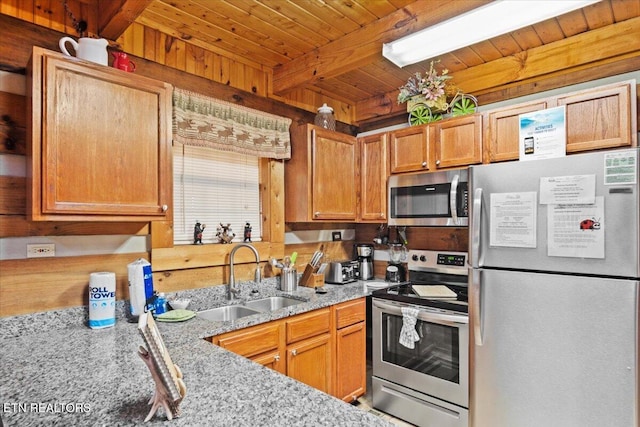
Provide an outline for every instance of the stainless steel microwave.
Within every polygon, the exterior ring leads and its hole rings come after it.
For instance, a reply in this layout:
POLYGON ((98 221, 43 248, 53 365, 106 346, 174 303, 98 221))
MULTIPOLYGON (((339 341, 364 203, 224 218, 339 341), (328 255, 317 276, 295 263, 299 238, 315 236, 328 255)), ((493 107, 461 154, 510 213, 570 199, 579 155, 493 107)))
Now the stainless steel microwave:
POLYGON ((461 227, 468 226, 468 169, 451 170, 410 174, 393 175, 388 179, 389 225, 396 226, 456 226, 461 227))

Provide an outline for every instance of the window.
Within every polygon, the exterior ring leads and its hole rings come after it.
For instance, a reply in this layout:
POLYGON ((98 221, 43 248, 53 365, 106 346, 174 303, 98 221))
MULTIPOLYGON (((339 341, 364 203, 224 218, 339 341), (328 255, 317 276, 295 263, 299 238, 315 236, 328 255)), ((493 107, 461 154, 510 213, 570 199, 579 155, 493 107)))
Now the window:
POLYGON ((194 244, 194 227, 197 222, 206 225, 201 243, 219 243, 216 234, 221 223, 225 225, 230 224, 232 232, 235 233, 234 242, 243 242, 245 224, 249 223, 251 227, 251 241, 261 241, 261 212, 259 178, 259 157, 208 148, 176 144, 173 149, 174 159, 174 245, 194 244))

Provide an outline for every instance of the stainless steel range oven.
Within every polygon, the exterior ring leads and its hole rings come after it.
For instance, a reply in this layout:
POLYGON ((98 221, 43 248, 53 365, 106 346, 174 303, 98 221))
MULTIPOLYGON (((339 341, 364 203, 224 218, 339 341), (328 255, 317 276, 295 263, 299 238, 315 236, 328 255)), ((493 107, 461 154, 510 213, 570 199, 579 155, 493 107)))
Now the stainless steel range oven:
POLYGON ((466 253, 444 253, 411 250, 409 254, 409 282, 374 291, 372 295, 373 375, 372 383, 373 407, 419 426, 456 427, 468 427, 469 377, 469 333, 468 322, 466 253), (411 314, 407 320, 403 308, 414 308, 416 334, 412 349, 399 342, 403 326, 412 327, 411 314))

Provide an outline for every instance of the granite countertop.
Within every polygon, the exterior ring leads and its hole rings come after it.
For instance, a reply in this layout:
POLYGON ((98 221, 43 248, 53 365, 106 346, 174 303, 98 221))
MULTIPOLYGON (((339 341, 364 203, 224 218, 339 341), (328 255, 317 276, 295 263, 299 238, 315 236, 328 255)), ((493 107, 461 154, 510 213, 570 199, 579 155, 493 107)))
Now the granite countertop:
MULTIPOLYGON (((119 303, 117 324, 111 328, 92 330, 86 326, 86 308, 79 308, 3 318, 0 330, 0 415, 5 426, 54 425, 94 426, 99 425, 141 425, 150 409, 148 402, 153 393, 154 383, 147 368, 137 354, 137 349, 144 343, 135 324, 126 321, 124 305, 119 303)), ((311 288, 299 288, 297 292, 284 293, 277 290, 276 281, 258 284, 250 282, 241 284, 241 299, 278 295, 287 295, 303 300, 300 304, 271 312, 243 318, 233 322, 211 322, 197 317, 181 323, 157 323, 173 361, 183 370, 187 393, 180 406, 183 415, 169 422, 161 411, 150 420, 150 424, 169 423, 173 425, 242 426, 270 425, 339 426, 391 426, 386 421, 306 385, 207 342, 202 338, 362 297, 368 294, 365 282, 342 285, 326 285, 327 294, 317 294, 311 288)), ((198 311, 225 304, 224 285, 180 293, 180 297, 192 299, 191 309, 198 311)))

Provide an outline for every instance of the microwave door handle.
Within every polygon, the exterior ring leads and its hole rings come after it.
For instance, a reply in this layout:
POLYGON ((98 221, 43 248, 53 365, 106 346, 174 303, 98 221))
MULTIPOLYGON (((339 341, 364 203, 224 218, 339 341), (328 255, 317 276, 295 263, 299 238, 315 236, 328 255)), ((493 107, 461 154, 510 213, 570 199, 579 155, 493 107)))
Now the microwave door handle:
POLYGON ((450 203, 450 208, 453 224, 458 225, 459 221, 457 213, 457 190, 459 179, 459 174, 455 174, 451 182, 450 195, 449 201, 450 203))
MULTIPOLYGON (((469 320, 468 316, 462 315, 433 313, 423 310, 419 310, 417 317, 420 320, 433 323, 449 325, 462 324, 468 324, 469 320)), ((401 308, 394 305, 387 304, 377 301, 373 301, 373 305, 391 314, 402 316, 401 308)))
POLYGON ((480 263, 481 237, 480 231, 481 225, 481 220, 482 200, 483 192, 482 188, 477 188, 474 193, 473 202, 473 212, 471 222, 471 234, 470 257, 471 266, 474 268, 478 268, 480 263))

